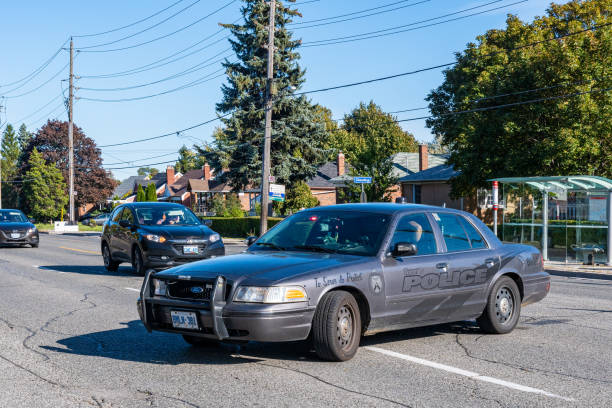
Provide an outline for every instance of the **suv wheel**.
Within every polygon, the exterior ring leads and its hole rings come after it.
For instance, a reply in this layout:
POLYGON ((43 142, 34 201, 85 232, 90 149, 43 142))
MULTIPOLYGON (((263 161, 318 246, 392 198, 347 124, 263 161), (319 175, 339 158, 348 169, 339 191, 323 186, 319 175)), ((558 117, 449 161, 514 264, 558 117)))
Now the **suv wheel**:
POLYGON ((145 276, 146 268, 144 262, 143 256, 141 251, 139 247, 135 247, 133 251, 132 258, 132 266, 135 273, 141 276, 145 276))
POLYGON ((312 328, 314 349, 320 358, 331 361, 345 361, 351 359, 356 353, 359 346, 361 335, 361 318, 358 305, 354 297, 346 291, 332 291, 323 296, 315 312, 312 328))
POLYGON ((118 268, 119 264, 118 262, 114 262, 112 259, 108 245, 108 244, 104 243, 102 247, 102 253, 104 265, 106 270, 110 272, 116 272, 118 268))

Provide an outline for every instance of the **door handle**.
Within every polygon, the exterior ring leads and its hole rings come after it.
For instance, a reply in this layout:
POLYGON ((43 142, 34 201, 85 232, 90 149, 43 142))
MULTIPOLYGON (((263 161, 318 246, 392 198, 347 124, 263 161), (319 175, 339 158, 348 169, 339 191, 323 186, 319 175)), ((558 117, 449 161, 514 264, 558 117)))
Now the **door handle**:
POLYGON ((490 268, 494 266, 495 264, 495 260, 490 258, 485 260, 485 265, 490 268))
POLYGON ((448 263, 438 263, 436 266, 437 269, 443 272, 446 272, 448 267, 448 263))

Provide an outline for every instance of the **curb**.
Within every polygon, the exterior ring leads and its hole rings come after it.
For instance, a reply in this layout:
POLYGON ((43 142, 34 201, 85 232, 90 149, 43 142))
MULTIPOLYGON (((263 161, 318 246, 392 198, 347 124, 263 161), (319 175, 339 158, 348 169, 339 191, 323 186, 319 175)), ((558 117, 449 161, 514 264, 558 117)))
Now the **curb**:
POLYGON ((544 270, 551 275, 558 276, 578 278, 596 279, 603 280, 608 280, 612 281, 612 274, 593 273, 587 272, 574 272, 555 270, 544 270))
POLYGON ((101 232, 93 231, 71 232, 63 232, 47 231, 39 230, 40 235, 41 234, 52 235, 58 235, 79 236, 101 236, 101 232))

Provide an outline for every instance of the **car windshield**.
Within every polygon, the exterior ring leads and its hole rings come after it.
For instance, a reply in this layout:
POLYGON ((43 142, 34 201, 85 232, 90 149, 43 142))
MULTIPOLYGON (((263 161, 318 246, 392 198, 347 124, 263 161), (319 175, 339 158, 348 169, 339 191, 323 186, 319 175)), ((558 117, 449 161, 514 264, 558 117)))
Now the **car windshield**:
POLYGON ((250 247, 248 251, 264 251, 269 250, 280 251, 299 251, 346 254, 364 256, 374 256, 378 251, 388 227, 390 216, 383 214, 339 210, 341 211, 311 211, 295 214, 278 225, 262 236, 255 244, 250 247))
POLYGON ((23 213, 19 211, 5 210, 0 210, 0 223, 4 222, 5 223, 17 223, 28 222, 28 220, 23 213))
POLYGON ((135 208, 136 215, 139 224, 144 225, 197 225, 201 224, 198 218, 190 211, 184 208, 173 206, 153 206, 149 207, 139 207, 135 208))

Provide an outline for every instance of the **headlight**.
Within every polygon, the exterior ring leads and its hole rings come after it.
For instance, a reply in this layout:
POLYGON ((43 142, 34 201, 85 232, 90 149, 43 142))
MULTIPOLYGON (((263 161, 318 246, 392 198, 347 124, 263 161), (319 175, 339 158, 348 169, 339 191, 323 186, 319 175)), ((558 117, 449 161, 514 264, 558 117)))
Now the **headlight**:
POLYGON ((28 233, 32 233, 36 232, 36 228, 35 226, 31 228, 28 230, 28 233))
POLYGON ((269 303, 286 303, 307 301, 308 298, 304 288, 298 286, 280 287, 263 287, 241 286, 236 292, 234 299, 235 302, 269 303))
POLYGON ((166 296, 167 286, 166 281, 155 279, 153 279, 154 293, 154 295, 161 296, 166 296))
POLYGON ((161 236, 153 234, 147 234, 143 236, 148 240, 154 242, 162 243, 166 241, 166 238, 163 236, 161 236))
POLYGON ((214 234, 212 234, 209 238, 209 242, 212 243, 219 241, 221 239, 220 234, 216 233, 214 234))

